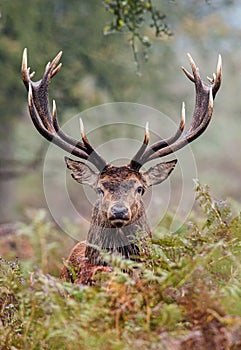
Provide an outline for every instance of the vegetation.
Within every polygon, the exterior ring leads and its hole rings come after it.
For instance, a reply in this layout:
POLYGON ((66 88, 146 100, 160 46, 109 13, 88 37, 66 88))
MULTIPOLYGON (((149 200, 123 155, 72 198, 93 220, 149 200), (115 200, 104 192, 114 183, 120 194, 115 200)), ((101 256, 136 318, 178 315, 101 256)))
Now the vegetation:
MULTIPOLYGON (((30 349, 96 349, 115 350, 124 349, 197 350, 220 349, 240 350, 241 346, 241 253, 240 238, 241 226, 240 203, 241 199, 240 182, 240 102, 235 93, 241 91, 240 66, 241 55, 240 46, 240 3, 231 0, 213 1, 194 0, 174 1, 137 0, 133 1, 37 0, 0 0, 0 59, 1 63, 0 112, 1 125, 0 132, 0 223, 12 221, 18 233, 5 235, 6 231, 0 229, 0 336, 0 350, 30 349), (72 285, 59 280, 58 275, 63 262, 74 243, 48 218, 47 211, 37 209, 45 206, 41 172, 46 146, 34 130, 26 112, 26 93, 21 81, 20 64, 24 46, 29 50, 29 63, 36 73, 38 79, 46 62, 63 49, 63 68, 51 85, 50 96, 56 98, 61 124, 71 116, 91 107, 109 102, 131 102, 148 105, 170 115, 170 120, 179 122, 178 110, 181 100, 186 101, 188 119, 192 112, 193 90, 178 71, 179 66, 186 65, 185 52, 191 52, 199 65, 203 78, 211 73, 218 53, 222 53, 224 65, 224 83, 217 100, 212 124, 200 143, 194 144, 193 148, 201 181, 209 183, 216 193, 234 198, 231 205, 226 201, 218 201, 212 198, 208 188, 196 183, 197 206, 191 215, 192 219, 174 233, 170 232, 170 222, 177 219, 166 213, 150 244, 150 255, 137 263, 115 256, 103 255, 114 271, 110 273, 97 273, 95 286, 72 285), (152 51, 147 64, 140 65, 141 76, 136 74, 131 48, 137 67, 147 58, 147 52, 152 51)), ((163 119, 149 120, 154 135, 165 130, 163 119)), ((78 232, 79 227, 66 208, 60 207, 60 216, 72 217, 69 232, 78 232)), ((53 186, 50 196, 60 205, 62 201, 62 188, 53 186)), ((85 120, 88 130, 94 129, 98 118, 108 121, 108 114, 85 120)), ((173 199, 180 188, 180 177, 173 175, 173 199)), ((57 170, 48 175, 58 187, 57 170)), ((135 125, 144 125, 146 121, 139 114, 135 125)), ((103 144, 114 136, 112 131, 103 138, 103 144)), ((76 189, 73 203, 79 203, 79 193, 76 189)), ((129 121, 127 112, 120 121, 129 121)), ((88 207, 82 210, 88 213, 88 207)))
POLYGON ((104 0, 103 2, 108 10, 113 16, 112 22, 107 24, 104 29, 104 34, 111 34, 124 31, 130 34, 130 41, 133 52, 135 62, 139 71, 140 68, 138 54, 138 47, 137 43, 144 47, 144 57, 147 61, 148 55, 148 49, 150 48, 151 44, 149 36, 143 33, 143 28, 144 24, 148 24, 149 28, 154 29, 155 35, 156 37, 167 36, 171 36, 172 34, 166 22, 166 15, 154 6, 153 5, 151 0, 143 0, 145 1, 137 0, 132 1, 120 0, 122 1, 114 0, 104 0), (148 21, 146 14, 149 14, 150 20, 148 21))
POLYGON ((196 182, 196 188, 200 214, 198 219, 183 226, 178 232, 162 234, 162 227, 158 228, 154 238, 150 245, 151 255, 136 263, 114 256, 104 255, 109 264, 113 267, 113 272, 96 275, 96 285, 89 287, 65 283, 52 276, 56 273, 56 252, 49 240, 49 236, 56 239, 57 233, 53 225, 46 221, 42 212, 36 214, 34 219, 30 224, 20 226, 19 237, 28 238, 32 250, 31 259, 26 259, 20 262, 1 259, 0 280, 1 285, 0 292, 0 337, 1 349, 131 349, 204 349, 240 349, 241 343, 241 251, 240 244, 241 216, 232 214, 230 206, 227 202, 214 200, 207 189, 196 182))

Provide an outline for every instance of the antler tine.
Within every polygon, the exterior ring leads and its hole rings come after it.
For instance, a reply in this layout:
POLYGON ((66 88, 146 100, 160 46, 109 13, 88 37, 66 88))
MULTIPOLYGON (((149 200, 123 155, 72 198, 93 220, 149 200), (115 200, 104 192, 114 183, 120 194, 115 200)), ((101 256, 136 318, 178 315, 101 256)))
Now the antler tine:
POLYGON ((146 145, 148 145, 150 137, 149 130, 149 122, 146 122, 145 131, 145 135, 143 143, 146 145))
POLYGON ((183 131, 185 126, 185 118, 186 120, 185 113, 185 102, 182 102, 182 106, 181 115, 180 127, 179 127, 181 131, 183 131))
POLYGON ((80 127, 81 137, 85 147, 86 147, 86 148, 90 153, 94 152, 94 150, 89 141, 87 137, 84 129, 84 125, 82 120, 81 118, 79 119, 80 123, 80 127))
POLYGON ((199 72, 199 70, 194 61, 192 57, 188 52, 187 54, 191 68, 192 69, 194 82, 196 86, 197 87, 202 84, 202 82, 199 72))
POLYGON ((23 52, 22 63, 22 78, 25 85, 28 90, 29 84, 30 67, 29 69, 27 66, 27 48, 25 48, 23 52))
POLYGON ((49 69, 50 77, 50 78, 54 77, 58 72, 61 68, 62 67, 62 63, 58 64, 62 56, 63 52, 61 50, 52 61, 51 63, 50 61, 46 67, 46 73, 49 69))
POLYGON ((172 144, 177 140, 178 140, 183 132, 185 125, 185 104, 183 101, 182 105, 181 114, 181 119, 177 130, 175 134, 172 136, 168 138, 157 142, 150 146, 142 156, 140 162, 142 164, 144 164, 151 155, 157 151, 163 148, 172 144))
POLYGON ((142 165, 140 161, 146 149, 149 142, 150 135, 149 134, 149 124, 150 123, 146 122, 145 131, 144 139, 142 144, 138 151, 132 159, 130 163, 130 167, 135 170, 138 171, 141 167, 142 165))
POLYGON ((56 104, 53 100, 53 109, 52 116, 49 109, 48 92, 48 86, 52 77, 58 73, 62 65, 59 61, 62 55, 62 51, 60 51, 52 61, 46 65, 45 72, 42 79, 37 82, 32 82, 31 79, 33 73, 30 74, 30 68, 27 68, 27 49, 25 49, 23 53, 22 68, 22 75, 23 81, 29 93, 29 109, 31 117, 35 126, 42 136, 48 140, 53 142, 60 147, 70 153, 80 158, 87 160, 96 166, 99 170, 103 170, 107 165, 106 161, 89 145, 87 148, 87 144, 76 140, 63 132, 58 123, 56 104))
POLYGON ((208 85, 202 81, 197 66, 189 53, 188 55, 193 74, 192 76, 186 69, 181 67, 185 74, 191 81, 195 83, 196 91, 196 99, 194 112, 191 125, 181 138, 179 138, 184 128, 185 120, 185 104, 182 105, 182 116, 178 131, 174 137, 167 140, 163 140, 156 143, 149 147, 144 153, 141 160, 141 165, 151 160, 168 155, 176 151, 193 141, 205 131, 211 119, 213 111, 213 101, 217 92, 220 88, 222 76, 222 67, 221 56, 219 55, 216 73, 212 81, 212 85, 208 85))
POLYGON ((193 75, 190 73, 182 66, 181 68, 182 70, 189 79, 193 82, 195 82, 193 75))
POLYGON ((80 149, 84 151, 86 151, 84 144, 70 136, 64 133, 60 126, 58 122, 57 115, 57 109, 55 100, 53 100, 52 120, 52 124, 53 124, 55 130, 58 134, 63 140, 80 149))
POLYGON ((216 94, 220 87, 222 79, 222 59, 220 54, 219 53, 218 59, 216 73, 215 78, 213 82, 212 92, 213 94, 214 99, 216 95, 216 94))
POLYGON ((188 52, 187 54, 189 61, 193 74, 193 75, 187 71, 183 66, 182 69, 185 74, 190 80, 196 84, 199 83, 201 83, 201 78, 199 72, 199 70, 196 65, 192 57, 188 52))

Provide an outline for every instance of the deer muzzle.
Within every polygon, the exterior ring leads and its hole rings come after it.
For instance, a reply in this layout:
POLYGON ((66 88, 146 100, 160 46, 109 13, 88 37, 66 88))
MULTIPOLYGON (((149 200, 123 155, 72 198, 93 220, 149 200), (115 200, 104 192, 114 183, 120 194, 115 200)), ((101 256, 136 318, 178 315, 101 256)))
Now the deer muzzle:
POLYGON ((108 218, 113 226, 118 227, 120 227, 126 225, 129 221, 131 217, 129 208, 122 204, 118 204, 120 203, 113 205, 110 209, 108 214, 108 218))

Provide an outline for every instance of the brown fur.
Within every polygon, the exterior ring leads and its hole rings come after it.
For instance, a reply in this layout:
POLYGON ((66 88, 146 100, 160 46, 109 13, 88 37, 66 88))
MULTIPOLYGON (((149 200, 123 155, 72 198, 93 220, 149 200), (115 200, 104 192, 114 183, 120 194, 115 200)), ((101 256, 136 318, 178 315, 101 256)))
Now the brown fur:
POLYGON ((85 255, 87 246, 86 241, 83 241, 76 244, 73 248, 70 254, 61 271, 60 278, 72 283, 89 285, 93 284, 93 278, 98 271, 105 272, 110 272, 111 268, 107 266, 98 266, 88 263, 85 255))
POLYGON ((60 278, 70 282, 74 282, 75 278, 75 273, 77 269, 78 269, 85 264, 86 260, 85 256, 86 246, 86 241, 81 241, 83 242, 78 242, 73 248, 71 251, 69 256, 62 269, 60 274, 60 278))

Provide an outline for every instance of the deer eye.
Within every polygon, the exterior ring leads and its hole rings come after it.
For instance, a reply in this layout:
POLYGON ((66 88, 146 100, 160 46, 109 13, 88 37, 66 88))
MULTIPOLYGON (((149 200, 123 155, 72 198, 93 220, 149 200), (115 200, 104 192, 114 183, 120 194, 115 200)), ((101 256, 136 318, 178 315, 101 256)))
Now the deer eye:
POLYGON ((96 190, 99 195, 102 196, 104 195, 104 192, 103 191, 99 186, 96 190))
POLYGON ((143 187, 142 186, 139 186, 138 188, 137 186, 136 193, 143 195, 145 191, 143 187))

